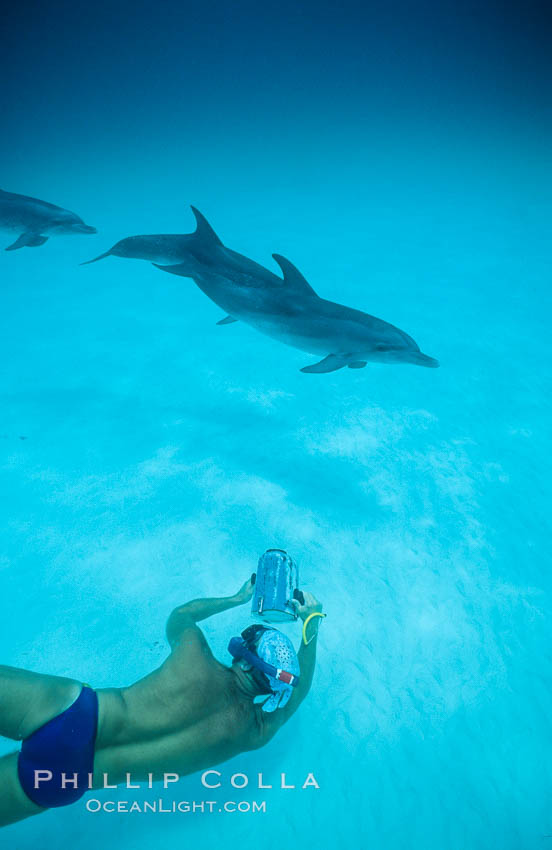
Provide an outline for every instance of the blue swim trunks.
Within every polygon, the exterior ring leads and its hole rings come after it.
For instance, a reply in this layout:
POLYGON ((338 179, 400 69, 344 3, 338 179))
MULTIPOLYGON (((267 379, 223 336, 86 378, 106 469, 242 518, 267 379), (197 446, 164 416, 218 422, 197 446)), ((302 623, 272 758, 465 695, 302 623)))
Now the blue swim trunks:
MULTIPOLYGON (((18 760, 18 775, 21 786, 28 797, 39 806, 46 808, 63 806, 77 801, 88 789, 89 779, 88 774, 93 772, 94 752, 98 718, 98 701, 96 692, 88 686, 83 686, 80 695, 68 709, 39 728, 23 741, 18 760), (35 788, 35 771, 51 771, 52 777, 47 781, 40 781, 35 788), (65 777, 66 786, 64 789, 62 773, 65 777)), ((41 777, 48 776, 42 772, 41 777)))

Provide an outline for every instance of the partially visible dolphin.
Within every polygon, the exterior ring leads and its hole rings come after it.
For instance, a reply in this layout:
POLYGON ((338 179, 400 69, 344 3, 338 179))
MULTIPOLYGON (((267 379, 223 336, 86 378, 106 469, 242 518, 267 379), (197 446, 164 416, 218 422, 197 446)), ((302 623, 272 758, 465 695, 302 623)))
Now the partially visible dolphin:
POLYGON ((35 247, 44 244, 50 236, 70 234, 92 234, 97 233, 96 228, 86 225, 79 216, 74 213, 39 199, 0 190, 0 229, 11 231, 20 234, 15 241, 4 250, 10 251, 25 247, 35 247))
POLYGON ((272 255, 284 273, 282 279, 245 257, 226 248, 200 212, 193 208, 198 230, 188 238, 186 259, 179 264, 154 264, 163 271, 193 279, 202 291, 229 315, 221 323, 227 323, 240 319, 263 333, 289 345, 313 354, 324 355, 322 360, 301 370, 310 373, 327 373, 343 368, 362 368, 370 361, 385 363, 409 363, 434 368, 439 366, 438 361, 422 353, 414 340, 402 330, 369 314, 320 298, 298 270, 290 261, 278 254, 272 255))
MULTIPOLYGON (((242 286, 249 290, 253 289, 261 293, 269 294, 275 291, 280 292, 287 291, 293 286, 292 282, 284 280, 254 261, 224 246, 205 218, 196 208, 191 206, 196 222, 196 230, 189 234, 164 234, 133 236, 121 240, 106 252, 80 265, 93 263, 110 256, 147 260, 159 267, 177 267, 181 270, 174 273, 193 278, 207 268, 215 275, 220 269, 229 273, 233 282, 242 286), (190 275, 184 274, 183 268, 190 269, 190 275)), ((314 290, 303 280, 299 286, 314 294, 314 290)))
POLYGON ((134 236, 125 238, 116 243, 112 248, 96 257, 80 264, 85 265, 97 262, 110 256, 144 260, 165 265, 177 264, 183 262, 188 255, 190 242, 193 238, 193 234, 158 234, 154 235, 134 236))
MULTIPOLYGON (((274 294, 291 294, 295 281, 283 279, 254 261, 224 246, 203 215, 192 205, 192 210, 196 220, 196 230, 189 234, 162 234, 135 236, 121 239, 110 250, 80 265, 93 263, 110 256, 148 260, 160 268, 179 269, 173 273, 192 278, 201 287, 200 279, 207 269, 208 276, 220 278, 220 286, 224 287, 226 281, 243 288, 247 295, 247 304, 255 300, 260 309, 262 304, 265 310, 278 309, 279 301, 274 302, 274 294)), ((314 291, 302 278, 297 284, 301 292, 307 291, 314 295, 314 291)), ((217 324, 228 324, 238 320, 229 315, 217 324)))

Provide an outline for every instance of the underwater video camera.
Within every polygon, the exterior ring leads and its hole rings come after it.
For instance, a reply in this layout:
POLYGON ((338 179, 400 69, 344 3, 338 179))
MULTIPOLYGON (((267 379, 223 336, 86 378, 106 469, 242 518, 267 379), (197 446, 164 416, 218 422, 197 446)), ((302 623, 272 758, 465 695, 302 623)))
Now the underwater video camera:
POLYGON ((295 563, 285 550, 277 549, 268 549, 259 559, 253 595, 251 612, 254 616, 270 622, 281 622, 298 619, 292 602, 294 598, 304 605, 304 595, 298 588, 298 570, 295 563))

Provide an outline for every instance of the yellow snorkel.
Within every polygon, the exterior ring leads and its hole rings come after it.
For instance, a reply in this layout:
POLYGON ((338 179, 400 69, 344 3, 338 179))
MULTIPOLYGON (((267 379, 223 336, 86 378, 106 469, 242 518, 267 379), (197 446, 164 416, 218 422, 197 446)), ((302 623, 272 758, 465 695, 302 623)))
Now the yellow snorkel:
POLYGON ((302 637, 304 645, 307 645, 316 637, 317 631, 307 640, 306 633, 307 625, 312 619, 317 617, 324 618, 326 617, 326 614, 319 612, 313 612, 304 620, 302 633, 302 637))

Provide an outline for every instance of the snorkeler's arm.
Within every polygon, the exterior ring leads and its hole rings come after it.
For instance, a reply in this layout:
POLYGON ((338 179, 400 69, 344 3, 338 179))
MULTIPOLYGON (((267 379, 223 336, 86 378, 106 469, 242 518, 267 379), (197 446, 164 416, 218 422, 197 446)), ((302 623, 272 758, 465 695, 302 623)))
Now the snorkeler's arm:
MULTIPOLYGON (((320 618, 312 618, 307 625, 306 633, 307 644, 302 640, 301 646, 297 654, 300 669, 299 684, 293 690, 291 697, 286 705, 272 713, 262 715, 263 725, 263 743, 272 737, 275 733, 295 712, 309 692, 313 679, 316 662, 316 652, 318 628, 320 623, 320 618)), ((302 606, 294 599, 294 604, 299 615, 304 622, 311 613, 321 612, 322 606, 313 595, 304 591, 305 602, 302 606)))
POLYGON ((286 706, 281 710, 282 722, 285 722, 297 709, 309 692, 313 679, 316 661, 316 655, 317 635, 315 632, 308 644, 302 643, 297 655, 300 669, 300 677, 298 686, 294 690, 286 706))
POLYGON ((200 632, 196 625, 200 621, 229 609, 244 604, 252 598, 253 586, 249 578, 235 595, 227 597, 196 599, 174 609, 168 619, 166 627, 167 640, 172 648, 178 642, 186 630, 193 629, 200 632))

